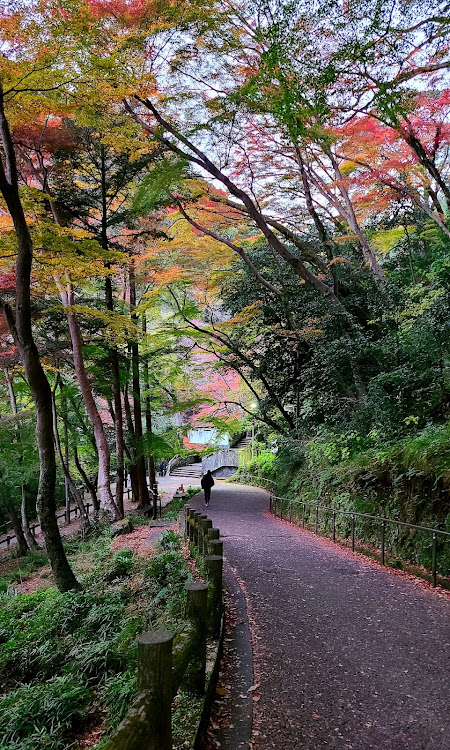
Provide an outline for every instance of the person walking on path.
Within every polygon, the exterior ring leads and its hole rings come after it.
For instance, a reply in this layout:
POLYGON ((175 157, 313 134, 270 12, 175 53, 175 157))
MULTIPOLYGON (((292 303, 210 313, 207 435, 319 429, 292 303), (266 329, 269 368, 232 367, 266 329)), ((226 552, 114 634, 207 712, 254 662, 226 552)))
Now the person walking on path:
POLYGON ((206 474, 202 477, 201 482, 201 486, 204 491, 205 499, 205 504, 208 508, 211 494, 211 489, 214 485, 214 480, 209 469, 206 474))

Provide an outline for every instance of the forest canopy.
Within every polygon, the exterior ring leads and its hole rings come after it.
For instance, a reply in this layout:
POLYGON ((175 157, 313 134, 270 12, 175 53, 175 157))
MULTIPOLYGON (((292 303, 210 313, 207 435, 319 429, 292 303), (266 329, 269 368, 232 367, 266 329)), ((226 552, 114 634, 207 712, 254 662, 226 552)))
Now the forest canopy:
POLYGON ((142 507, 149 504, 147 473, 154 484, 155 462, 184 451, 183 438, 191 424, 208 424, 237 435, 254 423, 263 454, 256 469, 320 487, 337 480, 341 491, 361 486, 381 512, 389 495, 394 511, 411 518, 448 517, 449 431, 450 138, 449 5, 445 2, 406 0, 289 2, 282 0, 184 0, 180 3, 145 0, 21 0, 1 6, 0 25, 2 40, 0 104, 0 440, 1 510, 14 524, 25 552, 30 543, 19 531, 36 505, 54 574, 61 591, 77 586, 61 543, 54 513, 65 483, 82 511, 84 486, 97 510, 112 520, 122 517, 125 473, 131 476, 134 500, 142 507))

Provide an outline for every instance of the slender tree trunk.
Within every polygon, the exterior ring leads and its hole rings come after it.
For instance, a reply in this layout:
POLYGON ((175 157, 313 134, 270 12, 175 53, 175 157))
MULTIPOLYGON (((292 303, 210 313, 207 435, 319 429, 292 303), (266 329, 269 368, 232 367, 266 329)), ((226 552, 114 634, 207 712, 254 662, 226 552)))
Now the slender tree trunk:
POLYGON ((74 445, 74 454, 75 464, 79 473, 83 480, 90 494, 95 512, 100 510, 95 484, 90 480, 81 463, 79 457, 78 450, 76 445, 74 445))
POLYGON ((38 351, 33 337, 32 326, 30 286, 33 251, 32 242, 19 194, 17 168, 12 140, 3 105, 3 90, 0 86, 0 130, 6 167, 0 158, 0 189, 13 221, 18 244, 16 266, 16 297, 15 314, 8 304, 2 304, 7 324, 17 346, 37 411, 36 433, 40 462, 40 472, 37 499, 37 509, 48 555, 55 581, 60 591, 67 591, 79 586, 66 557, 56 518, 55 486, 56 482, 56 461, 53 439, 52 402, 50 385, 41 364, 38 351))
POLYGON ((30 527, 27 515, 26 508, 26 502, 25 485, 22 485, 21 490, 22 494, 21 505, 21 523, 24 535, 29 549, 35 549, 39 547, 34 537, 30 527))
MULTIPOLYGON (((151 406, 150 389, 149 366, 148 359, 145 358, 143 366, 144 387, 146 392, 145 399, 145 418, 147 437, 152 436, 152 419, 151 406)), ((157 482, 156 478, 155 463, 153 454, 149 449, 147 457, 149 482, 150 489, 153 489, 157 482)), ((156 519, 157 515, 157 499, 155 493, 153 496, 153 518, 156 519)), ((142 316, 142 325, 143 333, 146 334, 147 330, 146 312, 144 312, 142 316)))
POLYGON ((340 170, 337 159, 331 149, 327 147, 323 150, 329 158, 332 164, 337 182, 338 189, 342 197, 347 217, 351 228, 358 238, 361 246, 364 258, 368 263, 379 286, 383 291, 387 286, 387 280, 384 272, 371 248, 367 238, 360 226, 355 213, 353 205, 343 182, 343 176, 340 170))
MULTIPOLYGON (((146 469, 143 448, 143 439, 141 398, 139 364, 139 345, 137 340, 131 341, 132 371, 133 403, 135 435, 136 457, 136 467, 139 490, 139 496, 138 507, 146 507, 150 502, 146 474, 146 469)), ((131 317, 133 322, 137 323, 137 316, 135 312, 136 302, 136 287, 134 269, 134 265, 131 261, 129 270, 130 292, 130 303, 131 317)))
POLYGON ((60 289, 61 300, 66 311, 72 345, 75 371, 86 410, 93 426, 95 440, 98 452, 98 495, 101 509, 107 512, 112 520, 117 520, 121 517, 112 495, 110 481, 110 452, 102 421, 93 396, 91 387, 84 363, 81 334, 76 316, 72 309, 74 302, 73 288, 69 282, 67 291, 60 289))
POLYGON ((439 186, 446 200, 448 209, 450 209, 450 189, 442 176, 433 159, 428 154, 423 144, 416 136, 413 131, 400 128, 399 131, 407 143, 417 156, 420 162, 439 186))
MULTIPOLYGON (((115 500, 120 516, 124 518, 124 449, 123 416, 121 400, 120 373, 118 352, 116 347, 110 347, 109 352, 111 367, 115 420, 114 418, 117 468, 116 475, 116 496, 115 500)), ((102 201, 101 234, 101 243, 104 250, 109 250, 108 232, 107 186, 105 147, 101 145, 101 179, 102 201)), ((112 312, 114 307, 113 291, 111 277, 107 276, 105 280, 105 296, 107 309, 112 312)))
MULTIPOLYGON (((65 462, 62 450, 58 428, 55 393, 53 390, 53 425, 55 444, 59 461, 65 477, 66 478, 71 492, 79 509, 83 527, 85 528, 89 526, 89 521, 81 494, 76 486, 70 473, 69 467, 68 463, 65 462)), ((58 382, 56 382, 55 389, 57 388, 58 382)))
POLYGON ((14 505, 12 502, 7 502, 7 509, 10 520, 13 527, 17 542, 17 546, 19 551, 20 556, 24 556, 28 553, 29 549, 29 545, 27 542, 21 522, 14 505))
MULTIPOLYGON (((313 221, 329 262, 333 260, 333 252, 334 244, 333 240, 329 238, 327 231, 313 203, 311 191, 303 157, 299 146, 295 143, 295 148, 304 190, 307 209, 313 221)), ((336 296, 339 297, 339 285, 336 265, 332 264, 330 268, 333 281, 333 290, 336 296)))
POLYGON ((129 470, 132 493, 132 498, 133 502, 138 503, 139 499, 139 488, 136 467, 135 436, 128 391, 127 387, 124 394, 124 405, 128 431, 131 441, 131 447, 129 448, 125 447, 129 462, 129 470))
MULTIPOLYGON (((60 381, 61 403, 63 413, 64 435, 64 459, 66 466, 69 466, 69 441, 68 434, 67 411, 67 401, 64 394, 63 389, 62 381, 60 381)), ((65 520, 67 524, 70 523, 70 497, 69 482, 67 476, 64 476, 65 496, 65 520)))
POLYGON ((122 517, 124 517, 124 483, 125 479, 124 460, 124 442, 123 415, 121 397, 119 361, 117 349, 110 349, 110 358, 112 371, 113 385, 115 423, 115 433, 116 455, 117 466, 116 477, 116 504, 122 517))
POLYGON ((18 415, 17 402, 13 384, 13 379, 7 367, 4 370, 5 378, 7 382, 7 386, 10 403, 11 410, 13 415, 18 415))

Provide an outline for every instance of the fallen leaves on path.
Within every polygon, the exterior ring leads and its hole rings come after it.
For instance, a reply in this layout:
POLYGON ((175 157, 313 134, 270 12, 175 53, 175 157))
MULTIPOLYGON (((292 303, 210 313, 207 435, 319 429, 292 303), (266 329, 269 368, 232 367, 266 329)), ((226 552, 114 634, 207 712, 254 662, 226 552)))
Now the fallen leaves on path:
POLYGON ((298 525, 287 520, 276 517, 267 509, 264 515, 278 524, 282 525, 307 536, 313 539, 323 548, 330 550, 344 558, 348 561, 356 559, 369 567, 412 582, 417 587, 438 597, 450 600, 450 591, 439 585, 435 587, 428 581, 407 571, 382 565, 381 563, 362 552, 353 551, 343 544, 333 542, 330 538, 316 534, 312 531, 308 529, 304 529, 298 525))

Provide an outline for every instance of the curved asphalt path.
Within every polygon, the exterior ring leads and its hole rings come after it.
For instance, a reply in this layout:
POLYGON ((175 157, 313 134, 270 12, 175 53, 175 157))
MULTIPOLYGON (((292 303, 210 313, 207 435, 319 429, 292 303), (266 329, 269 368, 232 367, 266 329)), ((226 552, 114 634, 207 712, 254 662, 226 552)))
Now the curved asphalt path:
MULTIPOLYGON (((253 646, 253 681, 260 684, 254 695, 252 750, 316 750, 335 747, 344 750, 450 750, 450 603, 448 598, 380 568, 328 542, 267 515, 268 493, 251 487, 216 483, 207 513, 222 533, 227 567, 231 566, 245 591, 253 646)), ((235 750, 248 744, 221 738, 221 747, 235 750)), ((205 512, 201 494, 191 504, 205 512)))

